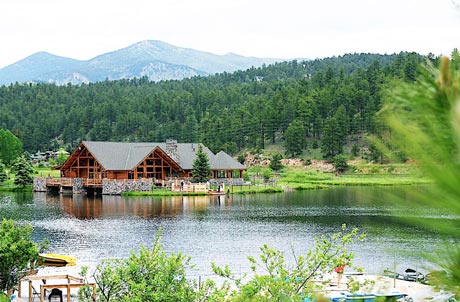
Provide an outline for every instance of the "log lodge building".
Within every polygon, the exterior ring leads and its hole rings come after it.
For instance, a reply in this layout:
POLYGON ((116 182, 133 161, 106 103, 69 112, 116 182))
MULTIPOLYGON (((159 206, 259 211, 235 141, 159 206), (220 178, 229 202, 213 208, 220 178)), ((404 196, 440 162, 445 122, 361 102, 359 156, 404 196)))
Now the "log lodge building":
MULTIPOLYGON (((177 180, 183 181, 188 179, 192 176, 193 164, 199 147, 198 143, 178 143, 174 140, 169 140, 164 143, 142 143, 82 141, 65 162, 60 167, 61 179, 35 179, 34 186, 35 191, 45 191, 58 188, 60 192, 67 191, 74 193, 83 193, 87 191, 100 191, 104 194, 120 194, 125 191, 150 191, 153 185, 166 185, 168 181, 177 180)), ((201 145, 203 150, 208 156, 212 173, 211 182, 220 182, 228 184, 241 184, 246 167, 221 150, 217 155, 213 153, 206 147, 201 145)))

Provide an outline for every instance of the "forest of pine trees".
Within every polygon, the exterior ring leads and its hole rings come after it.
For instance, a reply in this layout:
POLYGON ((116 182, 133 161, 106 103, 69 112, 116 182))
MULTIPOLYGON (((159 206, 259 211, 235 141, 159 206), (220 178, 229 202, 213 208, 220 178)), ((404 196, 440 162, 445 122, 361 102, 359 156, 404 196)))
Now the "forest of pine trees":
POLYGON ((309 147, 309 141, 321 147, 325 156, 331 156, 339 153, 349 134, 376 133, 382 129, 375 117, 381 106, 382 92, 386 84, 393 80, 414 81, 417 75, 417 66, 426 60, 439 60, 431 56, 425 57, 415 53, 401 53, 392 55, 358 54, 300 62, 294 61, 275 64, 233 73, 225 73, 207 77, 196 77, 179 81, 150 82, 145 78, 126 80, 108 81, 78 86, 71 85, 59 86, 52 84, 14 84, 0 87, 0 129, 8 129, 21 140, 25 151, 33 152, 65 146, 69 151, 82 140, 117 141, 142 141, 163 142, 171 137, 181 142, 202 142, 215 152, 221 150, 233 154, 246 149, 263 149, 266 144, 283 143, 288 155, 294 155, 309 147))

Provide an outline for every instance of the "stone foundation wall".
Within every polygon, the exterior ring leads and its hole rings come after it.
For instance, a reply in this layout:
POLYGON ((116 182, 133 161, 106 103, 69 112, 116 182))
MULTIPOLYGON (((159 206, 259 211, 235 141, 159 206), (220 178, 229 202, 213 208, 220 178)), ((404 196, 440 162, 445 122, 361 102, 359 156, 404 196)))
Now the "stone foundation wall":
POLYGON ((217 179, 211 179, 209 180, 210 184, 215 185, 225 184, 226 186, 237 185, 235 186, 240 186, 244 184, 244 182, 243 178, 219 178, 217 179))
POLYGON ((33 191, 36 192, 47 192, 46 182, 46 178, 42 177, 35 177, 33 180, 33 191))
POLYGON ((86 192, 83 186, 83 179, 81 178, 74 178, 73 180, 73 184, 72 193, 75 194, 79 194, 84 193, 86 192))
POLYGON ((151 191, 154 184, 154 182, 152 179, 136 180, 108 180, 104 179, 102 183, 102 194, 107 195, 120 195, 124 192, 135 191, 151 191))

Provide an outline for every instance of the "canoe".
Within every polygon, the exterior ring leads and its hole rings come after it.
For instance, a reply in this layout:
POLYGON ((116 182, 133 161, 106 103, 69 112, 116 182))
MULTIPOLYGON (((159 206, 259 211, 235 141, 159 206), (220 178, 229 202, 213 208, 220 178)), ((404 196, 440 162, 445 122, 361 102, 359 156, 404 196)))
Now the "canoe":
POLYGON ((39 261, 40 264, 46 266, 75 266, 76 264, 76 258, 72 256, 57 254, 39 254, 40 258, 41 256, 41 261, 39 261))
POLYGON ((213 195, 226 195, 226 192, 220 191, 209 190, 208 193, 208 194, 213 195))

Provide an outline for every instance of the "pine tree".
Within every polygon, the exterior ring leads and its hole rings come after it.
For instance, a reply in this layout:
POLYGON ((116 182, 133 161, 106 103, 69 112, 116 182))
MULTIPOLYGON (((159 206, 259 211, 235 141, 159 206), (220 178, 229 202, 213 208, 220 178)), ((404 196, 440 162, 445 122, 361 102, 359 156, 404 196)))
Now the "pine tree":
POLYGON ((330 159, 337 155, 342 153, 343 151, 344 140, 342 135, 339 126, 335 117, 333 117, 326 120, 326 124, 325 125, 323 134, 323 138, 321 142, 321 150, 323 154, 324 158, 330 159))
POLYGON ((283 158, 281 154, 277 153, 273 155, 270 162, 270 167, 273 171, 277 171, 281 169, 282 167, 280 160, 283 158))
POLYGON ((13 164, 12 169, 15 173, 15 175, 14 184, 17 186, 24 187, 33 183, 33 179, 32 175, 34 172, 33 168, 23 155, 18 157, 17 157, 13 164))
POLYGON ((286 130, 284 135, 285 137, 285 142, 286 154, 291 154, 293 157, 299 154, 301 154, 305 144, 304 134, 305 130, 303 126, 300 121, 294 120, 291 124, 286 130))
POLYGON ((1 184, 7 179, 7 175, 5 170, 5 166, 0 162, 0 184, 1 184))
POLYGON ((208 181, 210 177, 211 174, 211 170, 208 156, 204 151, 203 153, 202 145, 199 145, 198 151, 197 151, 195 160, 194 160, 193 164, 192 181, 196 183, 203 183, 208 181))

